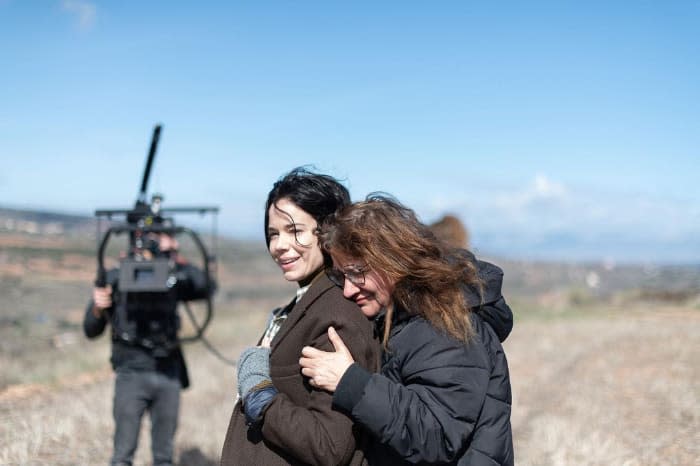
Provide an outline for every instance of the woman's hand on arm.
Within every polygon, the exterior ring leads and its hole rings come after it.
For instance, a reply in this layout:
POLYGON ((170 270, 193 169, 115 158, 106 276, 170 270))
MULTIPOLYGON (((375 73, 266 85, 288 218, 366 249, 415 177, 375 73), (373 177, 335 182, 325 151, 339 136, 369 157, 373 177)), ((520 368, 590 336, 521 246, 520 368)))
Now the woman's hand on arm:
POLYGON ((340 380, 346 371, 354 362, 354 360, 349 350, 333 327, 328 327, 328 335, 330 342, 334 345, 335 352, 325 352, 309 346, 305 346, 302 350, 302 356, 299 361, 302 368, 302 374, 310 378, 309 383, 313 386, 331 392, 335 391, 340 380))

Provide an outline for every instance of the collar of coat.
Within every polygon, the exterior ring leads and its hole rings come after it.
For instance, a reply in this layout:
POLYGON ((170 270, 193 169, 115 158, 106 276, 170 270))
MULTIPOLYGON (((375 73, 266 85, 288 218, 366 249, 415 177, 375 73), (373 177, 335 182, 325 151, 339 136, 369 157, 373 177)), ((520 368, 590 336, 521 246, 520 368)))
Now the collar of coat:
POLYGON ((274 349, 277 345, 303 316, 306 311, 316 300, 330 289, 337 286, 328 278, 325 272, 321 271, 311 282, 308 289, 303 295, 300 300, 296 301, 296 297, 285 307, 289 310, 288 315, 277 334, 271 343, 271 349, 274 349))

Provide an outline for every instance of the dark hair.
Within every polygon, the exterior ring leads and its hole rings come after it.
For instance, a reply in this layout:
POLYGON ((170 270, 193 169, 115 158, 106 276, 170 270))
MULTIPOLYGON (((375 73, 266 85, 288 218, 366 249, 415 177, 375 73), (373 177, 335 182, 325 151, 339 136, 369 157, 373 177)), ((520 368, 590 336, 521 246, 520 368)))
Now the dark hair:
MULTIPOLYGON (((412 314, 421 315, 436 327, 463 341, 468 341, 473 334, 468 307, 463 294, 463 286, 481 287, 475 267, 466 257, 454 254, 454 249, 436 237, 427 225, 420 222, 414 212, 389 195, 382 193, 371 193, 364 202, 357 202, 345 208, 324 224, 320 235, 322 247, 325 251, 360 260, 384 280, 395 285, 392 295, 394 303, 412 314)), ((387 309, 385 324, 384 344, 386 345, 391 325, 393 309, 387 309)))
MULTIPOLYGON (((270 241, 268 236, 269 218, 269 208, 282 199, 288 199, 315 219, 319 227, 328 217, 350 204, 351 200, 349 192, 338 180, 331 176, 317 173, 306 167, 296 167, 276 181, 268 195, 265 210, 264 231, 266 243, 269 248, 270 241)), ((324 251, 324 258, 328 266, 330 262, 329 257, 324 251)))

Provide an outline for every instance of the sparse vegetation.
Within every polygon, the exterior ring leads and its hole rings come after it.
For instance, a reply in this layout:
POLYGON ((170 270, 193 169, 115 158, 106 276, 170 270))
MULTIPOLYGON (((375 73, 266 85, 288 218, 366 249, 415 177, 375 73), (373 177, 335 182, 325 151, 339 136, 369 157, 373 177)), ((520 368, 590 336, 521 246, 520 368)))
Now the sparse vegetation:
MULTIPOLYGON (((505 344, 513 386, 513 421, 516 461, 519 466, 560 465, 694 465, 697 461, 697 433, 700 429, 700 405, 697 388, 700 377, 700 268, 649 269, 629 267, 610 270, 594 264, 533 264, 491 259, 506 270, 505 294, 515 313, 516 327, 505 344)), ((27 236, 22 244, 5 242, 0 254, 0 367, 0 465, 106 465, 111 454, 113 377, 109 364, 109 337, 88 341, 82 336, 81 319, 95 273, 94 238, 64 252, 62 242, 33 244, 37 236, 27 236), (45 255, 36 251, 52 250, 45 255)), ((219 283, 214 320, 206 334, 208 341, 227 358, 235 360, 243 347, 255 343, 270 309, 288 301, 295 287, 284 282, 260 244, 219 242, 219 283)), ((199 342, 185 347, 193 387, 184 392, 175 449, 180 466, 216 466, 235 396, 235 369, 216 357, 199 342)), ((144 426, 135 465, 151 465, 147 420, 144 426)))

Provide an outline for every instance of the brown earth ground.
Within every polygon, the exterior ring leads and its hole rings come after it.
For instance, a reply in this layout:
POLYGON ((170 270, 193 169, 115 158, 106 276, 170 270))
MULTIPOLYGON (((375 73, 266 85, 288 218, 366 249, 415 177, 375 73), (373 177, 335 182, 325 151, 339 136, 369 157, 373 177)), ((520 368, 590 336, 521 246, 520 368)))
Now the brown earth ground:
MULTIPOLYGON (((609 315, 551 320, 519 321, 505 346, 509 358, 513 391, 513 429, 515 437, 516 465, 620 465, 635 466, 658 465, 696 465, 700 452, 700 411, 699 406, 700 316, 696 310, 654 308, 609 315)), ((0 411, 2 415, 0 465, 96 465, 108 463, 112 430, 111 413, 112 373, 105 369, 58 382, 51 387, 35 385, 8 388, 0 396, 0 411)), ((234 398, 235 371, 198 346, 187 350, 194 385, 183 394, 181 418, 177 439, 177 452, 180 465, 200 466, 218 464, 218 457, 234 398)), ((149 444, 146 421, 136 464, 147 465, 149 444)), ((226 353, 237 354, 248 338, 222 346, 226 353)), ((251 319, 250 329, 259 328, 263 319, 251 319)))

